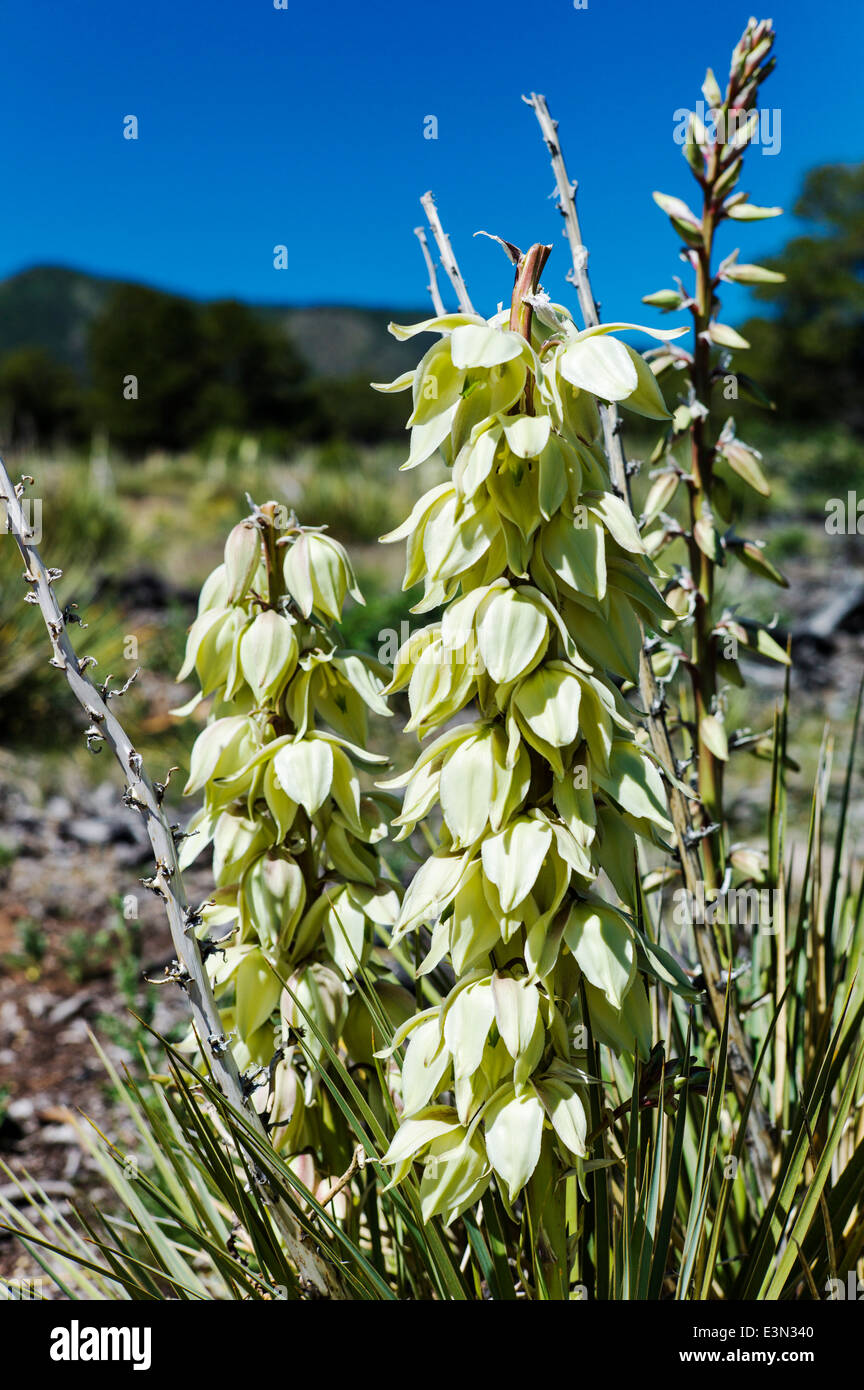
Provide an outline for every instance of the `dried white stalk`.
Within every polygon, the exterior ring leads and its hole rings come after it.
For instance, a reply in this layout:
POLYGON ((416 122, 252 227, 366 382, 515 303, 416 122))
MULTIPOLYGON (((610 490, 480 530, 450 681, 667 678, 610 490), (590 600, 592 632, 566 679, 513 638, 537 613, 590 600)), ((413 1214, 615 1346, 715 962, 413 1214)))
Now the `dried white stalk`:
POLYGON ((443 267, 455 291, 460 309, 464 313, 471 314, 475 312, 448 236, 442 226, 433 195, 431 191, 424 194, 420 200, 425 212, 437 246, 443 267))
MULTIPOLYGON (((533 107, 549 152, 558 191, 558 206, 565 223, 565 231, 571 251, 572 267, 566 277, 575 287, 585 327, 594 327, 599 323, 599 317, 588 274, 588 251, 582 240, 576 206, 577 182, 569 178, 557 134, 558 122, 552 120, 544 95, 531 93, 530 97, 523 97, 524 101, 533 107)), ((615 489, 626 499, 629 493, 626 465, 620 434, 620 419, 616 404, 600 405, 600 412, 606 450, 615 489)))
MULTIPOLYGON (((53 648, 51 664, 64 672, 69 686, 90 721, 86 734, 88 746, 106 744, 116 756, 128 782, 123 803, 143 816, 157 865, 148 885, 163 900, 178 966, 170 977, 180 984, 189 998, 195 1030, 210 1059, 211 1072, 230 1105, 244 1112, 263 1137, 266 1132, 254 1108, 247 1105, 243 1085, 228 1040, 222 1034, 220 1017, 195 933, 198 917, 189 906, 177 858, 175 837, 162 806, 165 785, 152 783, 135 748, 108 704, 112 696, 123 692, 97 688, 86 673, 93 659, 79 659, 68 636, 67 622, 52 587, 62 572, 47 569, 36 547, 21 505, 25 481, 14 487, 4 464, 0 459, 0 500, 6 504, 7 528, 13 533, 25 565, 24 579, 32 586, 25 600, 39 605, 53 648)), ((270 1206, 301 1277, 321 1293, 335 1298, 344 1297, 330 1267, 305 1243, 289 1208, 280 1201, 270 1206)))
POLYGON ((413 229, 419 241, 429 275, 429 281, 427 288, 431 298, 436 315, 442 316, 446 312, 439 290, 435 268, 428 245, 424 227, 420 226, 413 229))
MULTIPOLYGON (((666 723, 663 702, 644 643, 640 655, 640 692, 647 715, 648 730, 654 750, 668 774, 669 804, 685 883, 691 895, 702 893, 702 872, 697 849, 700 834, 694 828, 688 803, 675 778, 676 763, 666 723)), ((552 119, 544 96, 533 92, 522 100, 533 108, 548 150, 556 182, 559 210, 563 218, 573 264, 566 277, 575 287, 585 327, 595 327, 600 320, 588 273, 588 252, 583 242, 576 207, 577 182, 569 177, 558 137, 558 122, 552 119)), ((620 496, 631 505, 630 485, 621 433, 621 422, 616 404, 600 405, 601 424, 613 483, 620 496)), ((710 931, 694 929, 696 947, 708 991, 711 1009, 719 1030, 722 1026, 725 1006, 722 967, 710 931)), ((765 1197, 769 1193, 772 1160, 765 1140, 770 1122, 757 1092, 752 1101, 747 1140, 760 1190, 765 1197)), ((754 1073, 748 1044, 735 1007, 729 1004, 729 1062, 738 1101, 743 1105, 754 1073)))

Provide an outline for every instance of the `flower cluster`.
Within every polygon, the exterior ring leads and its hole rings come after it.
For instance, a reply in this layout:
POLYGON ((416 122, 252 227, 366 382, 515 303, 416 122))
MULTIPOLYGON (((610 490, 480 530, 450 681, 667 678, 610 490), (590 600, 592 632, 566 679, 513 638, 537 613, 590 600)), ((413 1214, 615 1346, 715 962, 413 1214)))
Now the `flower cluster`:
POLYGON ((655 419, 668 416, 652 374, 638 354, 603 328, 579 333, 567 311, 534 295, 527 336, 508 327, 506 312, 489 319, 454 313, 394 332, 401 338, 429 330, 440 335, 415 370, 384 389, 414 389, 409 468, 439 449, 451 470, 450 480, 429 492, 388 540, 407 539, 406 586, 425 581, 418 613, 443 606, 443 617, 412 635, 397 656, 391 691, 408 686, 411 730, 438 734, 404 777, 381 785, 406 788, 398 824, 404 837, 438 805, 441 817, 440 846, 412 880, 399 913, 393 940, 431 923, 431 947, 421 969, 427 972, 449 955, 457 983, 441 1004, 412 1017, 395 1034, 394 1049, 407 1041, 402 1073, 403 1121, 387 1156, 398 1182, 420 1158, 424 1215, 452 1219, 481 1196, 494 1172, 507 1201, 516 1200, 546 1150, 568 1166, 586 1156, 587 1038, 645 1057, 651 1045, 646 974, 685 991, 688 982, 673 960, 638 931, 631 914, 609 902, 597 883, 602 871, 624 904, 632 904, 637 836, 661 845, 670 828, 662 779, 619 687, 637 679, 641 621, 652 628, 673 617, 652 582, 655 571, 627 505, 613 492, 599 440, 598 397, 655 419), (453 719, 470 704, 477 717, 453 719))
MULTIPOLYGON (((204 793, 203 807, 191 820, 180 866, 190 863, 211 840, 216 893, 201 914, 205 933, 223 945, 207 957, 226 1032, 236 1034, 235 1053, 240 1067, 256 1064, 270 1069, 264 1104, 275 1145, 295 1152, 309 1145, 326 1156, 333 1119, 318 1071, 328 1063, 322 1037, 332 1046, 353 1038, 353 1059, 372 1060, 372 1020, 351 981, 372 956, 376 930, 392 926, 399 908, 398 888, 384 876, 376 847, 387 834, 392 798, 363 788, 355 765, 387 761, 367 752, 367 711, 390 714, 381 693, 387 671, 364 656, 341 648, 332 629, 348 593, 363 602, 344 548, 320 530, 277 524, 285 510, 270 502, 234 528, 227 540, 224 560, 204 583, 179 680, 196 672, 202 690, 180 713, 189 713, 205 696, 213 701, 207 722, 192 749, 186 794, 204 793)), ((413 1001, 394 982, 380 978, 381 1001, 397 1022, 408 1015, 413 1001)))

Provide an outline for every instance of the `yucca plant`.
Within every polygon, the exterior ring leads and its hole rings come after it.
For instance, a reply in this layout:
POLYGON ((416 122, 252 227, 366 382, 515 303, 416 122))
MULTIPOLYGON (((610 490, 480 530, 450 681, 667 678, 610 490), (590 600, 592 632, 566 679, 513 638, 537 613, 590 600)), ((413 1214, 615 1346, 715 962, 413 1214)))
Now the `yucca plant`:
MULTIPOLYGON (((775 217, 782 209, 757 207, 739 187, 747 147, 759 127, 758 96, 774 66, 772 22, 750 19, 733 53, 725 94, 709 68, 702 89, 711 116, 707 126, 696 111, 689 114, 682 151, 699 191, 695 212, 679 196, 653 195, 683 243, 681 257, 692 273, 692 285, 655 291, 644 299, 664 312, 688 311, 693 321, 692 344, 671 343, 646 354, 657 377, 675 397, 672 417, 649 458, 654 467, 641 521, 646 548, 667 575, 662 592, 679 619, 649 643, 653 677, 659 682, 677 763, 690 783, 688 850, 677 837, 683 877, 676 882, 677 923, 689 925, 708 988, 715 1035, 720 1026, 721 970, 735 971, 748 946, 726 904, 778 892, 765 855, 752 845, 734 840, 724 801, 725 770, 731 757, 745 752, 772 758, 772 732, 729 728, 729 688, 742 687, 741 654, 789 666, 789 656, 765 624, 725 600, 724 570, 740 564, 760 577, 784 586, 786 581, 764 553, 763 544, 737 534, 741 507, 728 481, 733 475, 762 497, 771 493, 757 451, 737 437, 733 403, 742 393, 770 405, 753 380, 732 364, 732 354, 749 346, 739 333, 721 320, 720 290, 726 283, 769 283, 783 278, 762 266, 740 263, 738 248, 718 261, 718 233, 722 228, 775 217)), ((752 1084, 756 1040, 737 987, 730 996, 730 1071, 740 1111, 752 1084)), ((777 1157, 777 1130, 771 1126, 763 1087, 752 1097, 748 1153, 764 1201, 777 1157)))
POLYGON ((857 735, 857 718, 850 746, 832 855, 823 839, 830 787, 828 757, 823 761, 812 796, 810 832, 801 876, 792 871, 802 846, 785 846, 788 690, 776 717, 771 796, 766 811, 766 831, 778 884, 771 932, 763 921, 751 924, 749 983, 739 984, 748 1028, 756 1044, 754 1074, 744 1105, 735 1105, 728 1056, 731 988, 727 989, 727 1014, 715 1043, 705 1026, 694 1040, 692 1015, 670 994, 665 1019, 666 1043, 687 1058, 695 1045, 712 1062, 707 1102, 682 1104, 674 1120, 653 1109, 638 1116, 624 1087, 619 1115, 609 1134, 621 1164, 612 1177, 610 1297, 693 1299, 821 1299, 841 1296, 861 1265, 864 1188, 861 1111, 864 1104, 864 1008, 857 966, 861 947, 862 887, 845 864, 845 822, 857 735), (775 1123, 776 1159, 764 1195, 745 1146, 752 1105, 760 1087, 770 1099, 769 1112, 775 1123), (827 861, 833 865, 826 883, 815 866, 827 861))
MULTIPOLYGON (((799 886, 783 863, 788 696, 776 719, 768 824, 774 872, 784 886, 781 921, 795 927, 776 931, 756 952, 751 1029, 757 1039, 756 1083, 769 1085, 782 1135, 771 1190, 761 1202, 743 1156, 748 1105, 729 1124, 726 1026, 707 1070, 695 1064, 707 1044, 694 1037, 686 992, 663 985, 657 991, 666 1044, 631 1069, 620 1042, 607 1050, 603 1068, 594 1035, 604 1036, 587 990, 585 1075, 562 1083, 589 1100, 592 1129, 584 1138, 585 1159, 566 1150, 552 1127, 543 1130, 540 1148, 561 1145, 552 1165, 567 1196, 563 1249, 555 1250, 554 1203, 548 1196, 537 1215, 537 1169, 518 1198, 488 1188, 442 1231, 409 1172, 394 1189, 383 1156, 406 1138, 387 1086, 381 1086, 383 1122, 349 1059, 309 1011, 296 1041, 356 1145, 354 1161, 343 1178, 326 1188, 306 1185, 289 1155, 280 1155, 252 1122, 252 1116, 228 1103, 209 1077, 171 1048, 168 1074, 127 1093, 140 1138, 134 1159, 94 1134, 90 1144, 117 1195, 118 1215, 97 1219, 62 1212, 36 1185, 28 1189, 29 1216, 3 1198, 6 1222, 67 1298, 273 1299, 309 1296, 274 1219, 274 1193, 315 1250, 341 1271, 349 1295, 363 1299, 582 1296, 604 1299, 838 1298, 861 1265, 864 1196, 862 1042, 864 1003, 858 974, 864 895, 844 852, 855 743, 850 748, 832 857, 825 842, 831 751, 827 742, 814 795, 806 867, 799 886), (592 1201, 579 1208, 579 1179, 592 1201)), ((387 1043, 399 1042, 375 997, 376 973, 358 961, 353 983, 387 1043)), ((528 977, 514 953, 497 973, 517 983, 528 977)), ((554 1098, 565 1070, 552 1081, 534 1071, 531 1083, 554 1098)), ((665 956, 633 933, 655 968, 665 956)), ((407 1064, 402 1079, 408 1102, 418 1074, 407 1064)), ((469 1026, 444 1034, 471 1043, 469 1026)), ((568 1113, 553 1107, 560 1126, 568 1113)))
MULTIPOLYGON (((121 1075, 95 1043, 108 1078, 121 1096, 133 1128, 133 1143, 119 1146, 86 1122, 78 1122, 79 1139, 116 1195, 116 1211, 92 1208, 84 1195, 72 1212, 52 1198, 28 1175, 0 1166, 18 1192, 16 1201, 0 1192, 0 1212, 34 1262, 42 1268, 62 1297, 74 1300, 290 1301, 321 1296, 299 1274, 274 1211, 274 1197, 291 1213, 306 1244, 340 1274, 342 1297, 378 1301, 424 1297, 467 1299, 471 1288, 435 1229, 420 1222, 411 1193, 384 1193, 386 1176, 377 1162, 351 1170, 362 1199, 358 1207, 345 1201, 346 1179, 315 1195, 296 1174, 296 1162, 278 1152, 245 1112, 229 1105, 210 1077, 195 1070, 181 1053, 166 1045, 167 1071, 142 1084, 121 1075)), ((378 1125, 336 1053, 325 1081, 354 1096, 353 1119, 364 1136, 378 1125)), ((15 1297, 14 1291, 0 1280, 0 1297, 15 1297)), ((366 1138, 366 1147, 374 1153, 375 1139, 366 1138)))

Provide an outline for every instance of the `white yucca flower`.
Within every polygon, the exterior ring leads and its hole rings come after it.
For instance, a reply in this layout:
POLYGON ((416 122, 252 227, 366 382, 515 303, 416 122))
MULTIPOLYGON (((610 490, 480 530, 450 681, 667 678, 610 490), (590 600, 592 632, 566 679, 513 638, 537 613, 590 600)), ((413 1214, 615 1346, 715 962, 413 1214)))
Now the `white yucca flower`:
POLYGON ((367 752, 367 712, 389 716, 382 690, 390 672, 373 660, 342 648, 331 625, 339 620, 347 594, 363 602, 343 546, 319 530, 277 524, 284 511, 269 503, 233 529, 226 544, 224 561, 205 582, 179 679, 196 672, 203 692, 178 713, 189 713, 204 695, 213 698, 206 725, 193 746, 186 792, 204 792, 203 806, 191 821, 180 863, 189 864, 212 840, 215 892, 202 913, 204 935, 225 941, 207 960, 239 1065, 268 1067, 269 1082, 254 1093, 277 1147, 294 1153, 308 1147, 334 1172, 351 1157, 352 1138, 326 1101, 319 1072, 327 1063, 324 1046, 306 1025, 304 1010, 334 1048, 345 1045, 348 1060, 371 1062, 374 1023, 352 984, 360 964, 373 972, 381 1005, 396 1025, 411 1013, 412 1000, 372 959, 374 936, 394 924, 399 907, 398 889, 381 864, 376 846, 386 834, 394 799, 362 785, 357 767, 387 761, 367 752))
POLYGON ((636 731, 619 683, 637 680, 641 621, 653 627, 674 616, 651 582, 656 572, 628 507, 613 492, 600 442, 598 400, 613 401, 653 419, 668 415, 652 374, 639 355, 604 328, 579 333, 566 310, 530 293, 529 338, 509 328, 509 310, 489 319, 455 313, 393 331, 399 339, 430 331, 439 334, 415 370, 383 389, 413 390, 409 469, 439 450, 450 468, 449 480, 429 491, 389 539, 407 541, 406 589, 422 580, 425 592, 414 611, 443 607, 442 619, 411 635, 397 657, 390 691, 408 688, 411 730, 436 736, 406 775, 380 785, 406 788, 398 826, 403 838, 437 805, 442 817, 440 846, 414 877, 401 906, 393 941, 428 923, 433 939, 421 972, 449 957, 458 982, 441 1004, 407 1020, 390 1051, 407 1042, 402 1077, 404 1120, 386 1157, 398 1182, 421 1159, 423 1215, 452 1219, 481 1196, 494 1173, 506 1202, 516 1200, 545 1153, 563 1171, 586 1156, 586 1022, 595 1040, 647 1058, 651 1043, 646 975, 687 991, 687 980, 674 962, 641 937, 628 911, 604 898, 596 883, 603 870, 624 904, 631 904, 637 836, 661 843, 670 829, 660 773, 636 731), (451 722, 469 704, 477 710, 473 722, 451 722))

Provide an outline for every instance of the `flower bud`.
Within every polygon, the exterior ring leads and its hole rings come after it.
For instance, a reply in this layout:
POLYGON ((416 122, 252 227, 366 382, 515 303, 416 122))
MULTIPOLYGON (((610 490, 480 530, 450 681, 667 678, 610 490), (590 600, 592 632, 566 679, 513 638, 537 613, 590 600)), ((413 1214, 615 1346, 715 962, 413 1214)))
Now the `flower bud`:
POLYGON ((242 885, 243 907, 263 947, 272 952, 285 951, 305 906, 306 888, 302 872, 293 857, 285 851, 274 850, 255 861, 246 872, 242 885))
POLYGON ((227 603, 234 604, 241 602, 246 595, 259 561, 261 553, 260 535, 257 528, 253 522, 246 520, 236 525, 230 533, 225 545, 224 558, 227 587, 227 603))
POLYGON ((319 532, 309 531, 302 534, 288 546, 284 563, 284 575, 287 586, 304 616, 308 617, 314 610, 330 621, 339 621, 346 594, 350 592, 357 602, 363 603, 348 556, 340 544, 319 532))
POLYGON ((292 620, 272 610, 266 610, 258 614, 244 634, 240 643, 240 662, 243 673, 257 699, 261 701, 277 693, 291 676, 297 664, 298 645, 292 620))
MULTIPOLYGON (((299 1138, 305 1114, 305 1105, 303 1091, 295 1070, 287 1060, 280 1060, 274 1069, 272 1084, 272 1100, 267 1118, 274 1147, 279 1151, 295 1151, 299 1146, 299 1138)), ((266 1087, 261 1090, 266 1096, 266 1087)))

